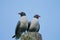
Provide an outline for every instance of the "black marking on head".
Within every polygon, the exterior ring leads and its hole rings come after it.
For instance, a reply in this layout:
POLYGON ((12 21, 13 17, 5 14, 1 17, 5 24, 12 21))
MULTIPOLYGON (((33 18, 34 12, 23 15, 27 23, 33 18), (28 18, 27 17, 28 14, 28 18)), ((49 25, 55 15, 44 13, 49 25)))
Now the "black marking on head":
POLYGON ((33 17, 38 19, 40 16, 38 15, 36 15, 33 17))
POLYGON ((17 13, 21 16, 25 16, 27 15, 23 12, 19 13, 17 13))

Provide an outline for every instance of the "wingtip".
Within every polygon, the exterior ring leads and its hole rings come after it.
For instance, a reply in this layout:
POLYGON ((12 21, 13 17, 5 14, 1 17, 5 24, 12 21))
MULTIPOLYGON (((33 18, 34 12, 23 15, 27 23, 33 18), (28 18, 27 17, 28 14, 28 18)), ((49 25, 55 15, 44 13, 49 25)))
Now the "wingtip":
POLYGON ((16 35, 12 36, 12 38, 16 37, 14 36, 16 35))

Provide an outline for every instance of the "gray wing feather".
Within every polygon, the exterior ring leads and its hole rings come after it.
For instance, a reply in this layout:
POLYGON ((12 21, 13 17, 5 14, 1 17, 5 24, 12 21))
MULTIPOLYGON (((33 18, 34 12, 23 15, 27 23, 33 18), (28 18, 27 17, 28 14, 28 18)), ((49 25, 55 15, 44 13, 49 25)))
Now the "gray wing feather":
POLYGON ((15 30, 15 34, 17 34, 19 30, 20 22, 19 20, 18 22, 15 30))
POLYGON ((30 29, 31 22, 28 22, 28 27, 27 31, 29 31, 29 27, 30 29))
POLYGON ((20 21, 18 21, 15 31, 15 35, 17 40, 21 35, 20 30, 19 26, 20 28, 20 21))
POLYGON ((40 24, 38 22, 38 28, 37 32, 38 32, 40 28, 40 24))
POLYGON ((20 21, 18 21, 15 31, 15 35, 13 36, 12 37, 12 38, 16 37, 16 39, 19 38, 20 35, 19 32, 20 21))

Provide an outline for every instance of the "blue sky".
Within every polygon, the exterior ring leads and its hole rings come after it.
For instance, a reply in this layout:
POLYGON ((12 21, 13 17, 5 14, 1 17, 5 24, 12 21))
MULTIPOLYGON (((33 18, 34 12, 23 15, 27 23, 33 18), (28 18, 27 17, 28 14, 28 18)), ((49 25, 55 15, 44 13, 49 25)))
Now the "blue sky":
POLYGON ((39 14, 41 17, 39 20, 40 25, 41 25, 39 33, 43 34, 42 35, 43 40, 60 40, 60 0, 0 0, 0 40, 15 40, 11 38, 13 37, 12 36, 14 35, 16 25, 20 17, 18 14, 18 13, 22 11, 26 13, 27 14, 27 18, 29 21, 32 20, 32 19, 35 14, 39 14))

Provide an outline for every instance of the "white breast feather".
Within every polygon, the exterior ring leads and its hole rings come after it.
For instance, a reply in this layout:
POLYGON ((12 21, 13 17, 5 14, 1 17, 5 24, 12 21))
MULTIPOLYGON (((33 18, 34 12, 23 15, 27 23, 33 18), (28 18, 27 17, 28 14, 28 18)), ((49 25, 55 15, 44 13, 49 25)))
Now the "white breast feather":
POLYGON ((38 19, 34 18, 33 19, 31 22, 30 30, 32 28, 36 28, 37 30, 38 26, 38 19))
POLYGON ((21 17, 21 21, 20 19, 21 24, 20 27, 28 27, 28 19, 27 21, 26 16, 21 17))

